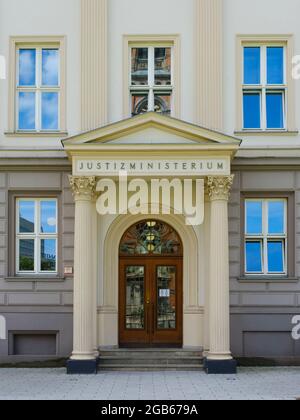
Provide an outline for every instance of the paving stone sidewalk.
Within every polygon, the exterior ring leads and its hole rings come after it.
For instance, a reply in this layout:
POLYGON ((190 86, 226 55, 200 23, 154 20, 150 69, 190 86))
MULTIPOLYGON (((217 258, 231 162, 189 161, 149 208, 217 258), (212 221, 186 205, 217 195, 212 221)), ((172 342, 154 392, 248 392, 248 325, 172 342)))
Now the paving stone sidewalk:
POLYGON ((0 400, 136 400, 270 400, 294 400, 300 397, 300 368, 242 368, 237 376, 209 376, 201 372, 111 372, 103 373, 93 376, 67 376, 64 369, 0 369, 0 400))

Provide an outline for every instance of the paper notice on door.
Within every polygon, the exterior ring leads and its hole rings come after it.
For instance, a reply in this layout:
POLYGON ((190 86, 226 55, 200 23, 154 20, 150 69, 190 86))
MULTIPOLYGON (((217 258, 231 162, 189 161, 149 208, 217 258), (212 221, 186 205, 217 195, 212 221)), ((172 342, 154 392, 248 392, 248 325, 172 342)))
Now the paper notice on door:
POLYGON ((162 298, 169 298, 170 296, 170 289, 160 289, 159 292, 159 296, 162 298))

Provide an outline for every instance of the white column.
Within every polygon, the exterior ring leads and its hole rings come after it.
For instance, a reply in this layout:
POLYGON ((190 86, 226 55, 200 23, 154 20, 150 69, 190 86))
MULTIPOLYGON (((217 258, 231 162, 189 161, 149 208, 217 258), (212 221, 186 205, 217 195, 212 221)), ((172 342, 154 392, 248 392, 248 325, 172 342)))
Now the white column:
POLYGON ((233 176, 226 177, 208 177, 208 190, 211 202, 210 239, 210 291, 209 296, 210 332, 210 349, 207 360, 222 361, 232 360, 230 348, 230 312, 229 279, 229 244, 228 221, 228 202, 230 191, 233 181, 233 176))
POLYGON ((94 279, 95 281, 93 232, 94 226, 94 196, 96 181, 94 177, 76 177, 70 176, 70 184, 73 191, 75 202, 75 222, 74 267, 74 315, 73 313, 74 322, 73 352, 70 360, 79 361, 84 361, 95 360, 95 319, 96 309, 95 290, 94 279))

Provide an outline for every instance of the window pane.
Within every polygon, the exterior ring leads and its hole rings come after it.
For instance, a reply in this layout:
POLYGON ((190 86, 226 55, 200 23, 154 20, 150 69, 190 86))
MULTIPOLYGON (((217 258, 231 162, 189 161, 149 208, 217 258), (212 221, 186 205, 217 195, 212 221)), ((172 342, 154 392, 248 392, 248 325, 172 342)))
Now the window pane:
POLYGON ((43 49, 42 52, 42 85, 45 86, 58 86, 59 84, 59 50, 57 49, 43 49))
POLYGON ((41 240, 41 271, 54 272, 56 271, 56 240, 54 239, 45 239, 41 240))
POLYGON ((169 94, 162 93, 160 94, 155 94, 155 109, 154 107, 155 112, 166 114, 170 114, 171 112, 171 95, 169 94))
POLYGON ((260 114, 260 94, 258 93, 244 93, 243 101, 244 117, 244 128, 249 129, 259 129, 261 126, 260 119, 261 121, 260 114))
POLYGON ((261 273, 262 271, 262 244, 261 240, 256 242, 246 242, 246 272, 249 273, 261 273))
POLYGON ((36 126, 35 124, 36 104, 36 97, 34 92, 19 92, 19 130, 35 130, 36 126))
POLYGON ((42 201, 41 204, 41 233, 56 233, 57 219, 57 206, 56 201, 42 201))
POLYGON ((260 56, 260 47, 245 47, 244 50, 244 84, 260 84, 261 61, 260 56))
POLYGON ((23 239, 19 241, 19 271, 27 272, 31 272, 34 271, 34 265, 35 245, 35 241, 32 239, 24 240, 23 239))
POLYGON ((34 49, 20 49, 19 52, 19 86, 35 86, 36 84, 36 50, 34 49))
POLYGON ((271 128, 278 129, 284 128, 283 113, 283 94, 281 93, 267 93, 266 97, 267 107, 267 128, 271 128))
POLYGON ((176 292, 177 294, 176 285, 176 279, 177 273, 176 266, 158 266, 157 271, 157 329, 163 329, 170 330, 176 328, 176 292))
POLYGON ((132 114, 133 116, 141 114, 148 112, 148 94, 132 94, 132 114))
POLYGON ((131 63, 131 84, 134 85, 148 85, 148 48, 132 48, 131 57, 132 62, 131 63))
POLYGON ((267 50, 267 83, 270 84, 283 84, 284 82, 284 48, 282 47, 268 47, 267 50))
POLYGON ((284 265, 283 248, 283 244, 282 240, 277 242, 268 242, 268 272, 273 273, 280 273, 284 272, 284 265))
POLYGON ((246 201, 246 233, 249 234, 262 234, 262 201, 246 201))
POLYGON ((35 202, 33 201, 19 201, 19 233, 34 233, 35 231, 35 202))
POLYGON ((42 93, 42 130, 58 130, 58 93, 53 92, 51 93, 42 93))
POLYGON ((284 234, 285 232, 285 203, 282 201, 271 201, 273 202, 269 202, 268 209, 268 214, 269 226, 268 231, 269 229, 269 234, 284 234))
POLYGON ((145 278, 145 267, 139 266, 128 266, 126 269, 126 329, 137 330, 143 330, 145 326, 145 313, 144 300, 145 278))
POLYGON ((155 48, 155 85, 171 85, 171 48, 155 48))

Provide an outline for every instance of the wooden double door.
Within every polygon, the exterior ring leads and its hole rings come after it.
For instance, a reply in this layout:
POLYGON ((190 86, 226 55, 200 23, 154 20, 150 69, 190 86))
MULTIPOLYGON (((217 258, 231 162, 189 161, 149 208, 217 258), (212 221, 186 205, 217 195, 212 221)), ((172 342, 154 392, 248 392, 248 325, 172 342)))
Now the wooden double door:
POLYGON ((182 347, 183 341, 183 308, 182 257, 120 257, 119 311, 119 343, 121 347, 182 347))

